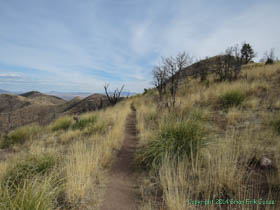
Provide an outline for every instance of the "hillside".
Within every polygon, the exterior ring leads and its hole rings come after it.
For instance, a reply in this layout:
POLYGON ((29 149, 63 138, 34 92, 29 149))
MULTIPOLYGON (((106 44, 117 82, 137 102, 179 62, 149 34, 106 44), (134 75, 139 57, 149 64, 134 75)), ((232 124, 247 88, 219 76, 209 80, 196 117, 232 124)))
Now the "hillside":
POLYGON ((31 91, 20 95, 2 94, 0 96, 0 131, 8 131, 15 128, 32 123, 47 124, 58 117, 67 114, 79 114, 90 111, 102 108, 109 105, 107 99, 104 95, 98 94, 94 94, 84 99, 77 97, 70 101, 66 101, 58 97, 54 96, 47 95, 36 91, 31 91))
POLYGON ((11 92, 1 89, 0 90, 0 94, 9 94, 11 92))
POLYGON ((48 105, 56 105, 60 104, 65 103, 65 100, 62 99, 56 96, 54 96, 43 94, 37 91, 33 91, 25 93, 19 95, 27 98, 30 99, 31 99, 35 102, 39 104, 48 105))
MULTIPOLYGON (((197 79, 190 77, 186 79, 182 78, 181 85, 178 91, 176 107, 170 110, 157 107, 160 103, 154 100, 158 92, 154 89, 149 91, 143 96, 137 98, 136 103, 139 137, 139 148, 136 162, 141 165, 144 173, 148 170, 145 175, 140 178, 140 188, 144 190, 141 197, 144 201, 142 209, 160 209, 162 205, 167 209, 198 209, 222 209, 221 205, 226 209, 279 209, 280 187, 280 158, 279 154, 280 144, 280 63, 272 65, 256 64, 249 64, 243 67, 242 72, 238 80, 230 82, 217 82, 213 73, 208 76, 208 82, 204 83, 197 79), (208 204, 202 203, 197 201, 208 201, 208 204), (253 204, 254 198, 258 204, 253 204)), ((187 69, 196 70, 195 64, 187 69)))
POLYGON ((176 97, 176 104, 174 108, 161 106, 156 88, 149 90, 144 94, 125 99, 112 107, 96 110, 101 107, 101 99, 105 100, 104 95, 94 94, 84 99, 77 98, 62 105, 58 105, 65 113, 48 125, 42 126, 34 124, 19 128, 0 138, 1 149, 0 158, 0 182, 8 185, 2 185, 1 191, 6 192, 2 198, 2 203, 9 206, 5 201, 12 198, 11 202, 26 207, 31 201, 38 205, 43 204, 48 207, 43 209, 80 209, 134 209, 149 210, 168 209, 172 210, 197 209, 213 210, 224 209, 262 209, 277 210, 280 206, 280 142, 280 62, 273 65, 251 64, 243 66, 240 78, 231 82, 218 82, 213 74, 207 75, 208 83, 201 82, 199 78, 182 78, 176 97), (72 115, 85 111, 91 111, 77 116, 74 120, 72 115), (13 191, 10 187, 17 185, 17 191, 13 191), (27 193, 29 197, 20 196, 27 193), (31 166, 24 170, 24 166, 31 166))
POLYGON ((71 100, 69 104, 72 104, 63 111, 67 113, 68 114, 77 114, 85 112, 93 111, 99 109, 100 109, 109 105, 109 102, 106 96, 101 94, 93 94, 81 100, 78 99, 78 98, 71 100))
POLYGON ((11 112, 18 109, 22 108, 31 104, 31 101, 21 96, 14 95, 8 94, 0 94, 0 113, 7 112, 11 112))

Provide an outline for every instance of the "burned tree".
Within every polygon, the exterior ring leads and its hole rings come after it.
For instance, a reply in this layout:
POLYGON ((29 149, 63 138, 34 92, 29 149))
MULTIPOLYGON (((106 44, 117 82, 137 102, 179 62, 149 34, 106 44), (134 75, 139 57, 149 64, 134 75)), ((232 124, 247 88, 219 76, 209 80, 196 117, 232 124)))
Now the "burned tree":
POLYGON ((209 73, 211 68, 210 66, 211 62, 210 62, 208 57, 207 57, 203 60, 198 61, 194 64, 193 65, 194 70, 195 68, 194 76, 193 74, 194 78, 199 78, 200 82, 203 82, 207 80, 207 77, 209 73))
POLYGON ((176 96, 179 84, 180 77, 183 69, 189 64, 191 63, 191 57, 184 52, 183 53, 179 53, 176 57, 172 57, 162 58, 162 63, 154 68, 153 74, 154 80, 154 84, 158 91, 160 100, 162 102, 164 95, 166 99, 165 104, 169 107, 174 107, 176 102, 176 96))
POLYGON ((218 81, 222 82, 223 81, 232 81, 237 79, 241 71, 242 62, 241 53, 239 49, 238 45, 234 45, 236 46, 230 47, 225 51, 225 54, 218 56, 216 59, 214 67, 214 71, 218 78, 218 81))
POLYGON ((106 83, 104 86, 104 88, 107 98, 111 105, 115 105, 119 100, 120 102, 121 96, 121 92, 123 91, 124 85, 122 86, 120 90, 118 88, 113 92, 112 93, 108 92, 109 83, 106 83))
POLYGON ((159 95, 159 101, 161 102, 163 100, 163 96, 166 92, 166 88, 168 76, 167 73, 169 72, 167 72, 165 67, 161 65, 157 65, 159 66, 155 66, 153 72, 153 77, 154 81, 153 82, 154 86, 157 88, 159 95))
POLYGON ((275 55, 274 48, 273 48, 268 52, 266 51, 264 55, 265 64, 267 65, 268 64, 273 64, 275 61, 276 60, 275 55))
MULTIPOLYGON (((238 45, 233 46, 235 47, 231 47, 229 53, 230 53, 232 57, 233 55, 232 67, 233 75, 232 79, 235 80, 237 80, 240 74, 242 65, 244 63, 242 55, 242 51, 240 50, 238 45)), ((251 60, 254 57, 250 57, 251 60)))
POLYGON ((165 58, 163 61, 163 63, 167 70, 169 79, 168 82, 170 97, 170 103, 171 107, 174 107, 176 102, 176 96, 178 88, 180 78, 182 71, 187 65, 191 63, 191 57, 184 52, 183 53, 179 53, 175 58, 173 57, 165 58))

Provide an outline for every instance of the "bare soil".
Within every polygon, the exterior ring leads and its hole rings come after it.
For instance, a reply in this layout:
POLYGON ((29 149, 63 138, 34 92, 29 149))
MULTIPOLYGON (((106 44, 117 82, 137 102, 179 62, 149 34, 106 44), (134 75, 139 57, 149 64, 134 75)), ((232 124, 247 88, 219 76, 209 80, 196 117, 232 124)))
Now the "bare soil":
POLYGON ((117 155, 117 157, 111 168, 108 187, 104 197, 103 206, 102 204, 101 210, 133 210, 137 209, 136 200, 136 179, 133 173, 134 171, 133 161, 136 148, 137 141, 136 128, 136 110, 132 105, 132 113, 128 116, 126 124, 126 132, 124 142, 120 150, 117 155))

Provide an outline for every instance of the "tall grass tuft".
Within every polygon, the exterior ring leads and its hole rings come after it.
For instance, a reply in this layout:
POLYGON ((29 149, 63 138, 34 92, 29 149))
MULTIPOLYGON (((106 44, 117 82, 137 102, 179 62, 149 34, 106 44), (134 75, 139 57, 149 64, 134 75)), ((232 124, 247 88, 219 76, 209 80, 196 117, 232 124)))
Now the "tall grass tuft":
POLYGON ((75 125, 74 123, 72 127, 74 129, 77 129, 81 130, 86 128, 87 127, 92 125, 97 122, 97 117, 95 116, 88 116, 90 117, 86 117, 79 119, 76 123, 75 121, 75 125))
POLYGON ((11 187, 17 187, 21 185, 27 180, 33 177, 43 175, 50 171, 56 165, 56 161, 55 157, 48 154, 44 154, 42 155, 29 155, 25 158, 21 160, 20 160, 7 170, 7 171, 3 177, 3 183, 8 186, 11 187))
POLYGON ((39 134, 42 130, 42 128, 38 125, 33 124, 33 125, 24 126, 19 128, 12 131, 7 135, 2 137, 1 139, 0 146, 2 148, 7 148, 13 145, 18 144, 23 144, 29 139, 39 134))
POLYGON ((65 130, 69 129, 72 124, 72 118, 69 116, 64 116, 66 117, 62 117, 58 119, 54 122, 51 124, 50 125, 50 129, 54 132, 60 130, 65 130))
POLYGON ((187 121, 175 122, 167 122, 162 126, 159 132, 155 137, 154 141, 152 141, 148 144, 139 150, 137 156, 137 160, 145 167, 150 168, 157 169, 159 168, 164 157, 168 154, 173 158, 177 159, 181 159, 185 157, 190 158, 195 155, 198 151, 206 142, 206 133, 202 126, 198 121, 192 120, 185 120, 187 121))
POLYGON ((8 185, 4 185, 0 186, 0 208, 4 210, 46 210, 55 209, 58 205, 57 199, 62 185, 56 181, 54 181, 54 176, 50 176, 43 179, 34 179, 27 181, 26 179, 23 183, 21 187, 17 186, 15 190, 11 190, 8 185))
POLYGON ((240 106, 245 99, 245 96, 239 91, 236 90, 232 90, 225 93, 219 97, 219 101, 222 107, 227 109, 228 108, 235 106, 240 106))

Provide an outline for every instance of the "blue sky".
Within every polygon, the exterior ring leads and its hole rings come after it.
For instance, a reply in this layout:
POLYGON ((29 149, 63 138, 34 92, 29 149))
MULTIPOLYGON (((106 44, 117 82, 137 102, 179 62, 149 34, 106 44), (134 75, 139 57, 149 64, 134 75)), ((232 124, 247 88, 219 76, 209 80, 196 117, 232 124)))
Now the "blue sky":
POLYGON ((198 59, 207 56, 212 56, 222 52, 229 46, 246 41, 250 43, 258 54, 257 61, 261 58, 265 51, 275 48, 276 55, 280 54, 280 29, 279 25, 280 17, 280 0, 238 0, 234 1, 216 0, 91 0, 0 0, 0 89, 16 91, 24 91, 37 90, 45 92, 50 91, 78 91, 103 92, 103 84, 108 81, 113 89, 125 83, 126 90, 133 92, 142 92, 144 88, 151 86, 151 72, 154 65, 158 63, 161 57, 175 55, 181 51, 185 51, 198 59))

